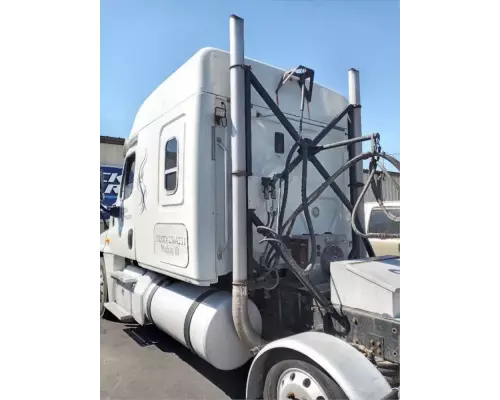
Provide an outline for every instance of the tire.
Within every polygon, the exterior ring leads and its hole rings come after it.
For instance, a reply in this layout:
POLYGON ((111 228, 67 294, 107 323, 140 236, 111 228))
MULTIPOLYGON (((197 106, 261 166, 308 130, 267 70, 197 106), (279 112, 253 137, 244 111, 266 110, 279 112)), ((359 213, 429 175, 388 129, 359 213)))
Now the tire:
POLYGON ((100 317, 103 318, 109 319, 110 315, 109 311, 104 307, 104 305, 108 300, 108 293, 107 284, 104 261, 102 257, 100 259, 100 317))
POLYGON ((264 400, 306 399, 315 400, 331 400, 348 399, 338 384, 321 369, 305 361, 295 359, 291 360, 286 360, 276 363, 268 372, 265 381, 263 395, 264 400))

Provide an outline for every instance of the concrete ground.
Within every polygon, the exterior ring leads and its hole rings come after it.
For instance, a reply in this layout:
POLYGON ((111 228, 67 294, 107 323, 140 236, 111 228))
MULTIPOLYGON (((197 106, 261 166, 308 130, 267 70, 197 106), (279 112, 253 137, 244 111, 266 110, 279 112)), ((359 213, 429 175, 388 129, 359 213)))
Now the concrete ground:
POLYGON ((101 399, 119 400, 206 399, 244 399, 246 378, 249 364, 237 370, 228 372, 219 371, 174 340, 153 326, 143 327, 101 319, 100 331, 101 349, 101 399))

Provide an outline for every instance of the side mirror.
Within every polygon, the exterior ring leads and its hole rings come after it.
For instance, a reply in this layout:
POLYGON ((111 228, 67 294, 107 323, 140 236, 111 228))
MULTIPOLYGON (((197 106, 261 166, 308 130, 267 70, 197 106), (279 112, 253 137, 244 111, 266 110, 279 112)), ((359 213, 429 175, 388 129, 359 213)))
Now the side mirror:
POLYGON ((110 215, 111 216, 115 218, 120 218, 121 211, 121 207, 114 205, 110 207, 108 211, 110 215))

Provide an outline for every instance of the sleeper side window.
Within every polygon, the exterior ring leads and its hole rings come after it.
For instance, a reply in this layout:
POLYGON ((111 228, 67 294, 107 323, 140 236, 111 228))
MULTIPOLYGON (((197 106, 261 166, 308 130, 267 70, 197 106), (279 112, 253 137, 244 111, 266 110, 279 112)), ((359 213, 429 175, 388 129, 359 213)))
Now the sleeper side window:
POLYGON ((135 153, 131 153, 133 154, 129 155, 125 162, 124 170, 122 180, 121 192, 120 195, 123 200, 127 199, 131 194, 133 190, 134 183, 135 167, 135 153))
POLYGON ((173 194, 177 191, 178 177, 178 142, 177 138, 172 138, 167 141, 165 148, 165 156, 164 187, 168 194, 173 194))
MULTIPOLYGON (((368 233, 377 233, 396 234, 400 234, 400 223, 395 221, 390 220, 383 211, 382 209, 378 208, 374 208, 371 213, 370 216, 368 229, 368 233)), ((399 218, 400 214, 400 209, 396 208, 386 207, 390 214, 391 214, 399 218)))
POLYGON ((184 149, 185 144, 184 140, 186 127, 186 122, 185 113, 177 116, 167 123, 161 128, 159 142, 160 148, 157 157, 157 171, 158 201, 159 205, 163 207, 183 204, 184 184, 184 149))

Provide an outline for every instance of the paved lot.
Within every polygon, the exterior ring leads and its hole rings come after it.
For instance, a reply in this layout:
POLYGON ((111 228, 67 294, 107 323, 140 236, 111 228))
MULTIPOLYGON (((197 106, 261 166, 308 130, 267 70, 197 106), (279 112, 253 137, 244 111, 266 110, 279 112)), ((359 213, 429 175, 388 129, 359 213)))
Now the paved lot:
POLYGON ((141 327, 101 319, 100 331, 101 349, 101 399, 125 400, 200 399, 243 399, 245 395, 245 384, 248 365, 235 371, 225 372, 217 370, 170 337, 153 327, 141 327))

